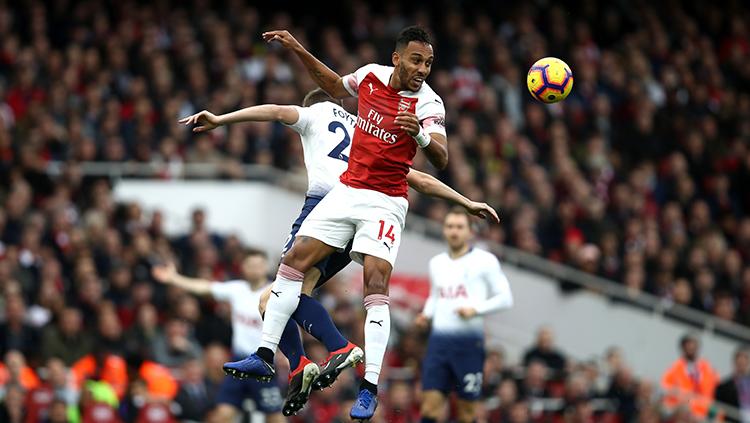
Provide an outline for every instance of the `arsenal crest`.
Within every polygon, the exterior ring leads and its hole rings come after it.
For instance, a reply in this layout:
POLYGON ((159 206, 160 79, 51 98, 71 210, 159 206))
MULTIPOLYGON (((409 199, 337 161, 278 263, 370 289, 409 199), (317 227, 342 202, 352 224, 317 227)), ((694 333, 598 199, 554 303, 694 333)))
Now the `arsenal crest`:
POLYGON ((408 110, 411 104, 409 101, 403 98, 401 99, 400 100, 398 106, 398 111, 401 112, 408 110))

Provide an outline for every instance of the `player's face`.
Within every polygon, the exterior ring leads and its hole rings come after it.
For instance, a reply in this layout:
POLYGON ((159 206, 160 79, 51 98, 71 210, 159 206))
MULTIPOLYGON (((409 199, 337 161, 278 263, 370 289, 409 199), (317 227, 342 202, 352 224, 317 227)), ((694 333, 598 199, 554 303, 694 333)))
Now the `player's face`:
POLYGON ((446 217, 444 222, 443 231, 444 236, 450 248, 455 250, 459 250, 467 245, 471 237, 471 230, 468 216, 461 214, 450 213, 446 217))
POLYGON ((242 264, 242 270, 244 278, 249 281, 258 281, 267 277, 268 271, 268 262, 263 256, 257 255, 250 256, 245 259, 242 264))
POLYGON ((407 44, 402 51, 394 52, 392 57, 393 63, 401 84, 401 87, 410 91, 417 91, 421 88, 422 84, 430 73, 434 58, 432 46, 426 43, 412 41, 407 44))

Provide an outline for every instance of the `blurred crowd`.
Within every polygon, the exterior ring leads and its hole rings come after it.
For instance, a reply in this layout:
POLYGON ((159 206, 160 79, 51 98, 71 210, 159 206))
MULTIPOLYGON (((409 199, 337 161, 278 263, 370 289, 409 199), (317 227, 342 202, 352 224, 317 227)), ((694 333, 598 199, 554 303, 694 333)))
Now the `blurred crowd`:
MULTIPOLYGON (((574 2, 471 5, 466 2, 411 3, 354 1, 337 4, 340 13, 314 18, 314 7, 280 0, 273 7, 300 6, 296 14, 258 9, 243 2, 104 1, 0 2, 0 283, 3 315, 0 327, 0 383, 4 388, 0 421, 25 421, 17 415, 35 401, 47 402, 47 421, 64 421, 83 409, 101 421, 113 410, 126 421, 175 415, 199 421, 209 408, 231 336, 226 305, 197 299, 155 283, 149 275, 154 256, 178 258, 185 273, 220 280, 237 274, 244 248, 236 237, 212 234, 201 211, 194 212, 192 231, 175 239, 164 235, 162 214, 146 215, 137 204, 116 204, 107 178, 83 174, 80 164, 89 160, 154 164, 155 177, 172 177, 188 163, 213 163, 220 178, 243 178, 242 164, 268 165, 304 173, 300 144, 291 130, 271 123, 236 125, 196 137, 176 119, 202 109, 223 112, 260 103, 294 104, 314 85, 296 59, 277 46, 264 44, 259 34, 266 29, 285 28, 342 75, 368 62, 388 63, 397 31, 410 23, 422 24, 434 33, 436 60, 428 81, 446 103, 450 156, 448 170, 434 174, 471 198, 486 201, 502 211, 503 224, 483 228, 481 236, 615 280, 635 295, 644 292, 750 326, 750 73, 750 9, 742 2, 574 2), (524 75, 529 64, 548 54, 569 62, 576 80, 569 99, 552 107, 535 103, 526 91, 524 75), (194 384, 205 386, 204 403, 191 400, 194 384), (47 172, 51 162, 63 162, 59 173, 47 172)), ((487 420, 520 422, 545 418, 548 408, 567 421, 590 421, 591 414, 658 422, 654 386, 617 366, 617 351, 610 351, 604 366, 544 358, 509 367, 499 352, 488 355, 486 376, 487 420), (558 398, 544 405, 532 398, 558 398)), ((405 335, 394 351, 383 413, 392 421, 415 421, 415 372, 422 344, 405 335)), ((307 421, 338 421, 353 384, 342 383, 314 399, 307 421)), ((449 205, 411 194, 411 211, 440 221, 449 205)), ((339 324, 357 340, 353 323, 357 308, 344 302, 332 309, 339 324)), ((431 170, 423 156, 417 155, 415 168, 431 170)))

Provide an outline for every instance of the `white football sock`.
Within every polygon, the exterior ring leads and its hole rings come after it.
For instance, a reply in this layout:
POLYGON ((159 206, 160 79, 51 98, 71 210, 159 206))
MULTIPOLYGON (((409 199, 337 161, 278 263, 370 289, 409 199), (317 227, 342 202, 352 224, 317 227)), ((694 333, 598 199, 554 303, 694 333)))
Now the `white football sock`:
POLYGON ((263 322, 261 347, 269 348, 275 353, 285 327, 290 317, 298 306, 304 275, 303 273, 284 264, 280 264, 276 279, 273 284, 271 293, 266 308, 263 322))
POLYGON ((380 294, 373 294, 365 297, 364 303, 367 311, 364 330, 365 344, 365 373, 364 377, 367 381, 377 385, 389 339, 391 322, 390 323, 389 300, 388 296, 380 294))

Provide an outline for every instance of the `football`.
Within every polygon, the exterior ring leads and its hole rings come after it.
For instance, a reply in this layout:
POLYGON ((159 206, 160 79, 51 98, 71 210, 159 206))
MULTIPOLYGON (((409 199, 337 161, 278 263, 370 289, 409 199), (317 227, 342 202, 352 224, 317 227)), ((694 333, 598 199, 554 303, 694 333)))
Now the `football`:
POLYGON ((534 63, 527 74, 527 86, 532 96, 536 99, 544 103, 549 104, 558 102, 566 98, 572 90, 573 84, 573 76, 569 66, 563 61, 557 58, 551 57, 545 57, 534 63))

